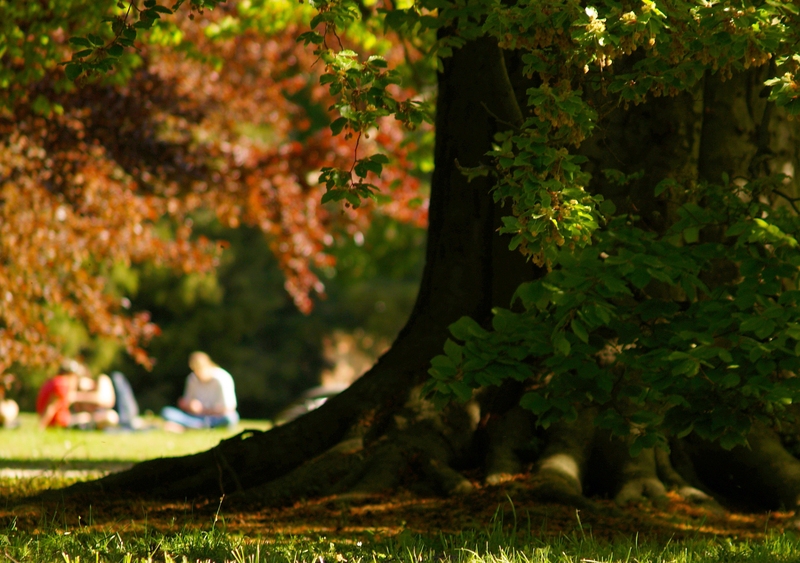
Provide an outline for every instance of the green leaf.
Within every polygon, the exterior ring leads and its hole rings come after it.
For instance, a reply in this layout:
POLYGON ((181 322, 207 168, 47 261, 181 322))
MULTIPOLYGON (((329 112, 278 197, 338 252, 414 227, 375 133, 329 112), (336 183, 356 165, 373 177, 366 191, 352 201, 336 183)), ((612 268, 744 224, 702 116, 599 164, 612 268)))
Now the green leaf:
POLYGON ((700 363, 692 359, 687 359, 678 363, 672 370, 672 375, 685 375, 689 377, 695 376, 699 371, 700 363))
POLYGON ((611 216, 615 214, 616 210, 616 206, 611 199, 607 199, 601 202, 599 207, 602 214, 606 216, 611 216))
POLYGON ((431 359, 431 365, 437 368, 443 369, 449 369, 456 373, 456 366, 452 360, 452 359, 447 356, 443 355, 438 355, 431 359))
POLYGON ((484 329, 473 319, 467 316, 463 316, 458 320, 450 325, 448 328, 451 334, 457 339, 462 341, 466 341, 474 337, 483 339, 488 337, 489 333, 484 329))
POLYGON ((124 49, 121 45, 117 44, 115 44, 110 47, 107 51, 110 56, 116 57, 120 57, 124 53, 124 49))
POLYGON ((679 188, 680 184, 672 178, 665 178, 659 182, 656 186, 654 190, 654 195, 657 197, 666 190, 670 188, 679 188))
POLYGON ((740 384, 741 380, 740 376, 734 372, 730 372, 718 383, 724 388, 730 388, 738 386, 740 384))
POLYGON ((569 342, 564 335, 563 331, 559 330, 553 336, 552 342, 554 348, 556 352, 563 356, 569 356, 571 350, 571 346, 569 342))
POLYGON ((301 34, 297 37, 297 41, 299 42, 303 41, 306 46, 310 43, 321 45, 325 39, 320 34, 314 31, 310 31, 301 34))
POLYGON ((372 172, 376 174, 376 175, 380 175, 382 171, 382 166, 380 163, 372 161, 368 159, 363 159, 358 161, 354 167, 355 172, 359 177, 364 178, 367 176, 368 172, 372 172))
POLYGON ((332 122, 330 126, 331 131, 334 135, 338 135, 348 123, 348 119, 344 117, 340 117, 332 122))
POLYGON ((76 46, 87 47, 93 47, 92 43, 87 39, 83 37, 72 37, 69 39, 69 43, 76 46))
POLYGON ((573 319, 570 324, 571 328, 573 332, 579 339, 585 343, 588 343, 589 336, 587 331, 584 325, 577 319, 573 319))
POLYGON ((67 64, 65 68, 65 73, 68 79, 73 81, 79 77, 83 72, 83 66, 78 64, 67 64))
POLYGON ((633 458, 638 457, 644 448, 644 442, 641 436, 635 439, 629 448, 629 455, 633 458))
POLYGON ((699 227, 690 227, 683 230, 683 236, 686 243, 691 244, 699 242, 699 234, 700 230, 699 227))
POLYGON ((463 348, 448 338, 444 345, 444 350, 446 355, 457 365, 462 363, 463 357, 463 348))
POLYGON ((388 62, 384 58, 379 56, 374 55, 369 57, 368 62, 371 66, 378 68, 388 68, 388 62))
POLYGON ((744 436, 736 433, 729 433, 731 432, 723 434, 720 438, 719 441, 720 446, 724 449, 729 450, 737 446, 746 444, 746 440, 744 436))
POLYGON ((774 321, 765 318, 763 324, 757 329, 755 331, 756 336, 762 339, 764 339, 773 334, 774 331, 777 325, 774 321))
POLYGON ((529 309, 535 306, 542 308, 546 306, 549 300, 550 292, 542 283, 536 282, 527 282, 518 287, 511 302, 520 299, 525 307, 529 309))
POLYGON ((646 269, 641 268, 637 268, 631 272, 628 276, 632 284, 639 289, 644 289, 650 282, 652 278, 646 269))
POLYGON ((739 221, 730 226, 726 231, 725 234, 726 237, 734 237, 739 235, 746 231, 750 228, 750 224, 745 221, 739 221))
POLYGON ((339 201, 345 198, 348 190, 340 189, 331 189, 323 195, 321 199, 321 203, 326 203, 330 201, 339 201))
POLYGON ((345 191, 345 198, 347 201, 354 209, 360 207, 361 203, 361 198, 357 194, 350 191, 345 191))
POLYGON ((471 387, 462 381, 456 381, 449 384, 451 390, 458 400, 464 402, 468 401, 472 398, 473 390, 471 387))
MULTIPOLYGON (((475 357, 470 359, 469 359, 463 363, 462 368, 465 372, 482 370, 488 365, 489 361, 485 359, 475 357)), ((484 384, 480 380, 479 383, 484 384)))
POLYGON ((744 332, 762 332, 765 326, 768 326, 768 323, 775 324, 773 322, 759 316, 754 316, 746 319, 740 324, 740 330, 744 332))
POLYGON ((537 415, 541 415, 548 411, 552 406, 549 400, 538 393, 534 392, 527 392, 520 400, 519 405, 537 415))

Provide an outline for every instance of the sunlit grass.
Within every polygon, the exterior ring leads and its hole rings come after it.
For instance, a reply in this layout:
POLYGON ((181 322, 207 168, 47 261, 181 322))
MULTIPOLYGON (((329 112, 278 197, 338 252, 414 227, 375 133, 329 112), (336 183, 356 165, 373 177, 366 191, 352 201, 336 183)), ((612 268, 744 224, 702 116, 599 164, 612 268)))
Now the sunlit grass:
POLYGON ((23 412, 20 416, 21 426, 10 430, 0 430, 0 459, 5 467, 17 465, 54 469, 76 467, 100 466, 102 461, 117 466, 159 457, 181 456, 209 449, 224 439, 234 435, 247 428, 268 429, 271 424, 266 421, 242 421, 236 429, 218 429, 186 432, 182 434, 174 434, 161 429, 158 419, 152 418, 144 420, 150 429, 133 432, 111 432, 62 429, 48 429, 44 431, 38 428, 36 415, 23 412))
POLYGON ((264 430, 272 425, 267 421, 243 421, 237 428, 194 431, 176 434, 162 430, 158 418, 150 417, 145 420, 148 430, 121 433, 59 429, 42 430, 38 427, 36 414, 21 413, 19 426, 12 429, 0 429, 0 497, 18 498, 34 494, 42 490, 62 487, 78 481, 100 477, 110 472, 124 469, 138 462, 153 458, 180 456, 208 450, 222 440, 249 428, 264 430))
POLYGON ((358 563, 367 562, 428 563, 698 563, 747 562, 770 563, 800 561, 800 542, 795 535, 774 536, 759 542, 717 539, 659 543, 642 542, 635 538, 623 538, 610 542, 579 535, 566 535, 555 538, 538 537, 534 534, 513 534, 499 527, 431 537, 406 533, 387 538, 373 537, 328 539, 324 537, 284 536, 269 538, 246 536, 228 531, 221 525, 204 530, 186 528, 177 533, 166 534, 152 529, 131 533, 124 530, 60 529, 46 523, 35 533, 18 530, 13 522, 4 530, 0 530, 0 558, 10 561, 109 562, 210 562, 257 563, 261 562, 358 563))

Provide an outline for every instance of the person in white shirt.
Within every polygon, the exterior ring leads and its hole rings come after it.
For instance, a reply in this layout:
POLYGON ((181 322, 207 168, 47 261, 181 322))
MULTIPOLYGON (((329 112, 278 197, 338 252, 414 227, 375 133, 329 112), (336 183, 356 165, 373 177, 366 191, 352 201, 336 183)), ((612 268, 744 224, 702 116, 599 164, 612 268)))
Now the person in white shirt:
POLYGON ((16 380, 15 376, 8 374, 4 375, 0 374, 0 426, 7 428, 17 427, 19 423, 18 419, 19 409, 17 402, 12 399, 6 397, 6 391, 10 389, 12 385, 16 380))
POLYGON ((231 374, 212 361, 205 352, 193 352, 189 359, 189 365, 192 371, 187 378, 183 395, 178 400, 178 408, 167 406, 162 409, 161 415, 167 422, 165 428, 175 430, 186 428, 202 429, 200 428, 234 427, 239 421, 234 383, 231 374))

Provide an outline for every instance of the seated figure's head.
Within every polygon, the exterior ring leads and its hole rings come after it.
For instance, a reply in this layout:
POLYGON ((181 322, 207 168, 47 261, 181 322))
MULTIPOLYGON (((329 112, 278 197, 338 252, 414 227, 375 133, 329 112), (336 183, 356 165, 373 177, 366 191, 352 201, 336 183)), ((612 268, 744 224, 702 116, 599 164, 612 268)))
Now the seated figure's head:
POLYGON ((218 367, 205 352, 196 351, 191 354, 189 358, 189 366, 198 378, 202 381, 209 381, 213 375, 213 368, 218 367))
POLYGON ((91 377, 89 370, 83 363, 74 359, 70 359, 66 360, 62 363, 62 372, 67 375, 72 374, 76 375, 80 377, 91 377))
POLYGON ((96 379, 90 376, 86 375, 77 375, 77 389, 80 391, 93 391, 97 389, 97 383, 96 379))

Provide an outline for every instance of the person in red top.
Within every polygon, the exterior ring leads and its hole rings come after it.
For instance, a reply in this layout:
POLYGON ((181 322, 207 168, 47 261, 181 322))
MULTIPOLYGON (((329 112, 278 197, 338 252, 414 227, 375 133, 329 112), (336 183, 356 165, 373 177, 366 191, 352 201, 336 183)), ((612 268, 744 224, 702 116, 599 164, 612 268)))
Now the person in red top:
POLYGON ((58 375, 47 380, 40 389, 36 403, 36 410, 40 418, 40 426, 44 428, 55 426, 67 428, 70 424, 72 414, 70 410, 72 392, 77 388, 77 374, 70 373, 58 375))
POLYGON ((112 381, 107 375, 101 374, 96 379, 91 377, 87 368, 79 362, 71 361, 65 367, 65 372, 51 378, 42 385, 38 394, 36 408, 39 415, 41 428, 56 427, 95 427, 99 429, 116 425, 120 418, 114 408, 116 397, 112 381))

